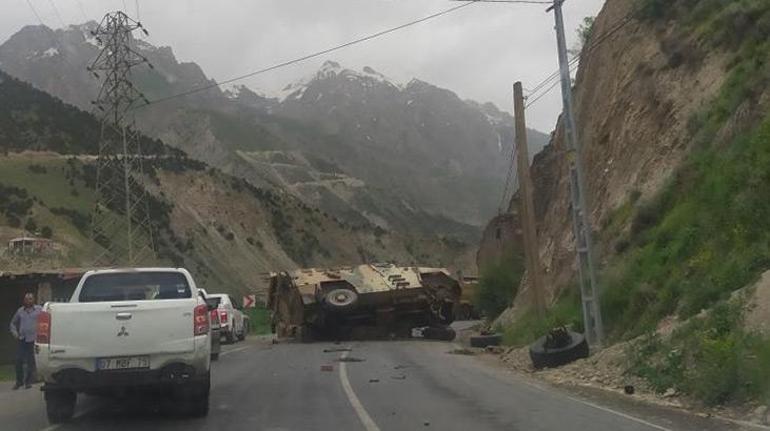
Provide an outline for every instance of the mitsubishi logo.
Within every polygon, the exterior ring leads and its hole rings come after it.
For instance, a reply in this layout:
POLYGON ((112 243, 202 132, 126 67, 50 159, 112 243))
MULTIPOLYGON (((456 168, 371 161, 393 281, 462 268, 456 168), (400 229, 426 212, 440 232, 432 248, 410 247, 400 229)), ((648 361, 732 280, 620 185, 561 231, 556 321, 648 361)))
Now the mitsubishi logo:
POLYGON ((125 336, 129 336, 129 334, 125 327, 126 326, 122 326, 120 330, 117 334, 118 337, 125 336))

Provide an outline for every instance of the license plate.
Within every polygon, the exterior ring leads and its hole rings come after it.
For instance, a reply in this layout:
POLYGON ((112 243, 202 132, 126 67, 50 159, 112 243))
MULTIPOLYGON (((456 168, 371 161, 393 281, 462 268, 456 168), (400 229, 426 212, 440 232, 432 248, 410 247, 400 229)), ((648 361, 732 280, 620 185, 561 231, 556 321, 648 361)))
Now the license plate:
POLYGON ((97 360, 97 370, 121 370, 125 369, 150 368, 150 361, 148 356, 131 356, 128 357, 101 358, 97 360))

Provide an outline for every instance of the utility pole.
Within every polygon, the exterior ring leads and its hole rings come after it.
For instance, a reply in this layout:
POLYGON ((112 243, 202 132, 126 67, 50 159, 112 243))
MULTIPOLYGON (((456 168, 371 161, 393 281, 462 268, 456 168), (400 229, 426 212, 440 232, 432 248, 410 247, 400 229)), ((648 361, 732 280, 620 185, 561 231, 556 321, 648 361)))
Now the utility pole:
POLYGON ((520 201, 526 262, 528 278, 533 300, 534 307, 539 317, 545 317, 545 307, 541 268, 539 256, 533 197, 533 187, 530 174, 524 100, 522 82, 516 82, 513 87, 514 93, 514 109, 516 146, 518 150, 517 165, 517 173, 519 180, 520 201))
POLYGON ((562 6, 565 0, 554 0, 552 5, 548 10, 554 10, 563 105, 563 112, 562 117, 566 140, 566 153, 569 164, 570 187, 572 207, 573 228, 576 244, 576 250, 586 339, 590 345, 601 348, 604 335, 599 298, 599 291, 596 278, 592 249, 592 236, 585 190, 584 172, 581 159, 581 148, 577 133, 576 123, 573 113, 571 92, 572 88, 567 51, 562 6))
POLYGON ((134 21, 123 12, 119 11, 105 15, 98 27, 92 33, 101 47, 101 51, 88 69, 102 84, 97 100, 93 103, 101 120, 101 131, 96 171, 96 201, 92 215, 92 239, 105 249, 97 259, 97 265, 124 265, 133 266, 151 256, 153 252, 153 242, 148 203, 142 182, 143 172, 142 163, 143 159, 140 149, 140 135, 136 128, 132 110, 141 102, 148 103, 146 98, 136 89, 131 80, 131 69, 143 64, 152 67, 144 56, 135 49, 133 33, 138 30, 147 33, 139 22, 134 21))

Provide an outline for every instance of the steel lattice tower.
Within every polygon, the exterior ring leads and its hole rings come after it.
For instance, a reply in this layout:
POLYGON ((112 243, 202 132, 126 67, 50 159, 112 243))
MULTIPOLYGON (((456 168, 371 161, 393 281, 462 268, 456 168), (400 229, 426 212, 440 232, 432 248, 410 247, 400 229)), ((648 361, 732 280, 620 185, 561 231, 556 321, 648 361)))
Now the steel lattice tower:
POLYGON ((101 47, 100 53, 87 69, 102 81, 98 99, 93 103, 101 120, 101 132, 96 171, 96 200, 92 215, 92 239, 105 248, 95 262, 100 265, 119 265, 134 266, 154 257, 153 238, 145 189, 142 183, 143 175, 142 163, 143 159, 140 149, 140 135, 135 126, 133 111, 138 105, 148 103, 143 94, 136 89, 131 80, 131 72, 135 67, 146 64, 152 68, 147 59, 136 50, 133 35, 136 30, 147 33, 139 22, 119 11, 105 15, 98 27, 92 32, 101 47))

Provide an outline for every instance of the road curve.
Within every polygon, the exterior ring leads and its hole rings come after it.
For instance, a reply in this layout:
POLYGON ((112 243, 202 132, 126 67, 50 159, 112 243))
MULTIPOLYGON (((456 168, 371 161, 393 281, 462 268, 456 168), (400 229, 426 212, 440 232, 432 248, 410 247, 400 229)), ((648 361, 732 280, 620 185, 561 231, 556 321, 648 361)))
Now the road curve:
POLYGON ((246 342, 226 347, 220 360, 214 363, 210 415, 202 419, 182 419, 165 417, 150 399, 113 400, 81 398, 76 418, 69 424, 51 427, 46 422, 41 394, 37 389, 11 392, 8 384, 0 385, 0 427, 4 431, 132 430, 362 430, 369 431, 434 429, 449 430, 640 431, 741 429, 736 426, 665 409, 651 407, 605 396, 573 395, 488 364, 475 357, 449 354, 453 346, 449 343, 414 341, 295 344, 273 344, 265 339, 251 339, 246 342))

